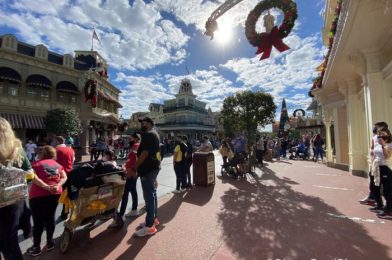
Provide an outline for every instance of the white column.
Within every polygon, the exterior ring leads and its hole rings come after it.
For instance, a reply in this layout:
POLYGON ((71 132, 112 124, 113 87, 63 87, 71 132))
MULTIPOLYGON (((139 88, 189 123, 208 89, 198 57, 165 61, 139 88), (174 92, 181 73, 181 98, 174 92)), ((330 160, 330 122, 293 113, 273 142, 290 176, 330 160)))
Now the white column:
POLYGON ((326 132, 326 156, 327 162, 333 163, 333 152, 332 147, 331 132, 332 118, 332 114, 330 110, 324 110, 323 113, 323 122, 325 126, 326 132))
POLYGON ((83 155, 88 154, 89 148, 89 127, 88 129, 89 124, 88 120, 81 120, 81 123, 83 132, 80 137, 81 154, 83 155))
POLYGON ((360 83, 354 80, 346 82, 347 88, 347 107, 348 129, 349 151, 349 166, 351 172, 367 172, 366 156, 368 155, 363 153, 363 136, 366 131, 366 125, 364 121, 364 116, 361 108, 362 106, 360 98, 358 97, 358 93, 360 89, 360 83))
POLYGON ((333 112, 334 130, 334 135, 335 143, 334 141, 335 148, 335 154, 336 162, 340 162, 340 130, 339 132, 340 125, 338 113, 338 109, 337 108, 333 108, 333 112))

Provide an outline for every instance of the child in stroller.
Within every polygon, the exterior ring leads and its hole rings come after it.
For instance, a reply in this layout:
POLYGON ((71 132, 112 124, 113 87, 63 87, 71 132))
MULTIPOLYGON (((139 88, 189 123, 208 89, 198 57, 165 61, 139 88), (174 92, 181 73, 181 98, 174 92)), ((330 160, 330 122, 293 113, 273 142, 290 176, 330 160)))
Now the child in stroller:
POLYGON ((308 148, 302 141, 301 143, 296 146, 297 147, 292 147, 290 150, 290 154, 289 159, 294 160, 298 158, 300 158, 304 160, 308 160, 309 158, 308 148))

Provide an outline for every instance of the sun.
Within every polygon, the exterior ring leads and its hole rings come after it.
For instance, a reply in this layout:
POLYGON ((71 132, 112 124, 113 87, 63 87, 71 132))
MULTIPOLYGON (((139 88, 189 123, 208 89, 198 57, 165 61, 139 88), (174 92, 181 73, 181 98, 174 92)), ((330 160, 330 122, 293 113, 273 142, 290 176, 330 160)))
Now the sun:
POLYGON ((231 23, 227 21, 223 21, 218 23, 218 29, 215 33, 214 40, 220 45, 226 45, 232 40, 233 36, 233 27, 231 23))

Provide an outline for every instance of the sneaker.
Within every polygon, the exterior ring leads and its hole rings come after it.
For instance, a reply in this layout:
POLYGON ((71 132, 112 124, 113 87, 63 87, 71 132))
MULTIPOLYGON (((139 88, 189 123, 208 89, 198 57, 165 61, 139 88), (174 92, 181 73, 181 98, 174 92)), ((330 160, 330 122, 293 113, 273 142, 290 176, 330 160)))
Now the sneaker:
POLYGON ((380 213, 384 211, 384 208, 382 207, 375 207, 368 209, 372 212, 376 213, 380 213))
POLYGON ((35 247, 34 246, 30 247, 28 250, 27 248, 26 254, 30 256, 34 256, 34 257, 38 256, 42 254, 42 252, 40 248, 41 247, 35 247))
POLYGON ((112 229, 121 228, 122 226, 122 224, 118 221, 113 221, 108 227, 108 229, 112 229))
POLYGON ((138 210, 132 210, 126 214, 125 217, 136 217, 140 215, 138 214, 140 214, 138 210))
POLYGON ((175 194, 180 194, 181 192, 181 190, 177 190, 177 189, 171 192, 175 194))
POLYGON ((154 235, 157 231, 157 230, 154 226, 152 227, 144 227, 138 230, 134 233, 136 235, 134 236, 141 237, 154 235))
MULTIPOLYGON (((161 224, 160 223, 158 219, 159 218, 155 218, 154 222, 154 226, 157 227, 161 224)), ((146 225, 146 223, 144 222, 140 223, 139 226, 140 228, 144 228, 146 225)))
POLYGON ((180 191, 180 193, 186 192, 188 190, 185 188, 181 188, 180 191))
POLYGON ((379 213, 377 213, 377 216, 380 218, 392 218, 392 211, 388 211, 384 210, 379 213))
POLYGON ((54 249, 54 245, 53 241, 47 243, 46 251, 50 251, 54 249))
POLYGON ((365 205, 369 205, 374 206, 376 204, 375 200, 367 198, 360 200, 359 203, 365 205))

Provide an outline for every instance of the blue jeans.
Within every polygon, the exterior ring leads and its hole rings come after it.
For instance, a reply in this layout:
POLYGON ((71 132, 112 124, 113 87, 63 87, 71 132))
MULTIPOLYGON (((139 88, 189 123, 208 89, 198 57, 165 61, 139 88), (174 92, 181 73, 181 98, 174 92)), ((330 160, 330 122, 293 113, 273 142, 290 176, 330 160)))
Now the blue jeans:
POLYGON ((316 146, 315 149, 315 153, 314 157, 316 161, 317 160, 319 156, 320 156, 320 157, 323 161, 323 154, 324 152, 322 147, 320 146, 316 146))
POLYGON ((157 216, 157 196, 156 192, 155 183, 157 176, 160 170, 159 169, 154 171, 153 171, 146 174, 145 176, 141 177, 141 181, 146 208, 146 227, 152 227, 155 219, 157 216))
POLYGON ((119 215, 122 216, 124 216, 127 206, 128 201, 129 193, 131 193, 132 199, 132 210, 136 210, 138 206, 138 196, 136 186, 137 182, 137 178, 130 178, 126 180, 126 182, 124 190, 124 194, 123 194, 121 203, 119 215))

